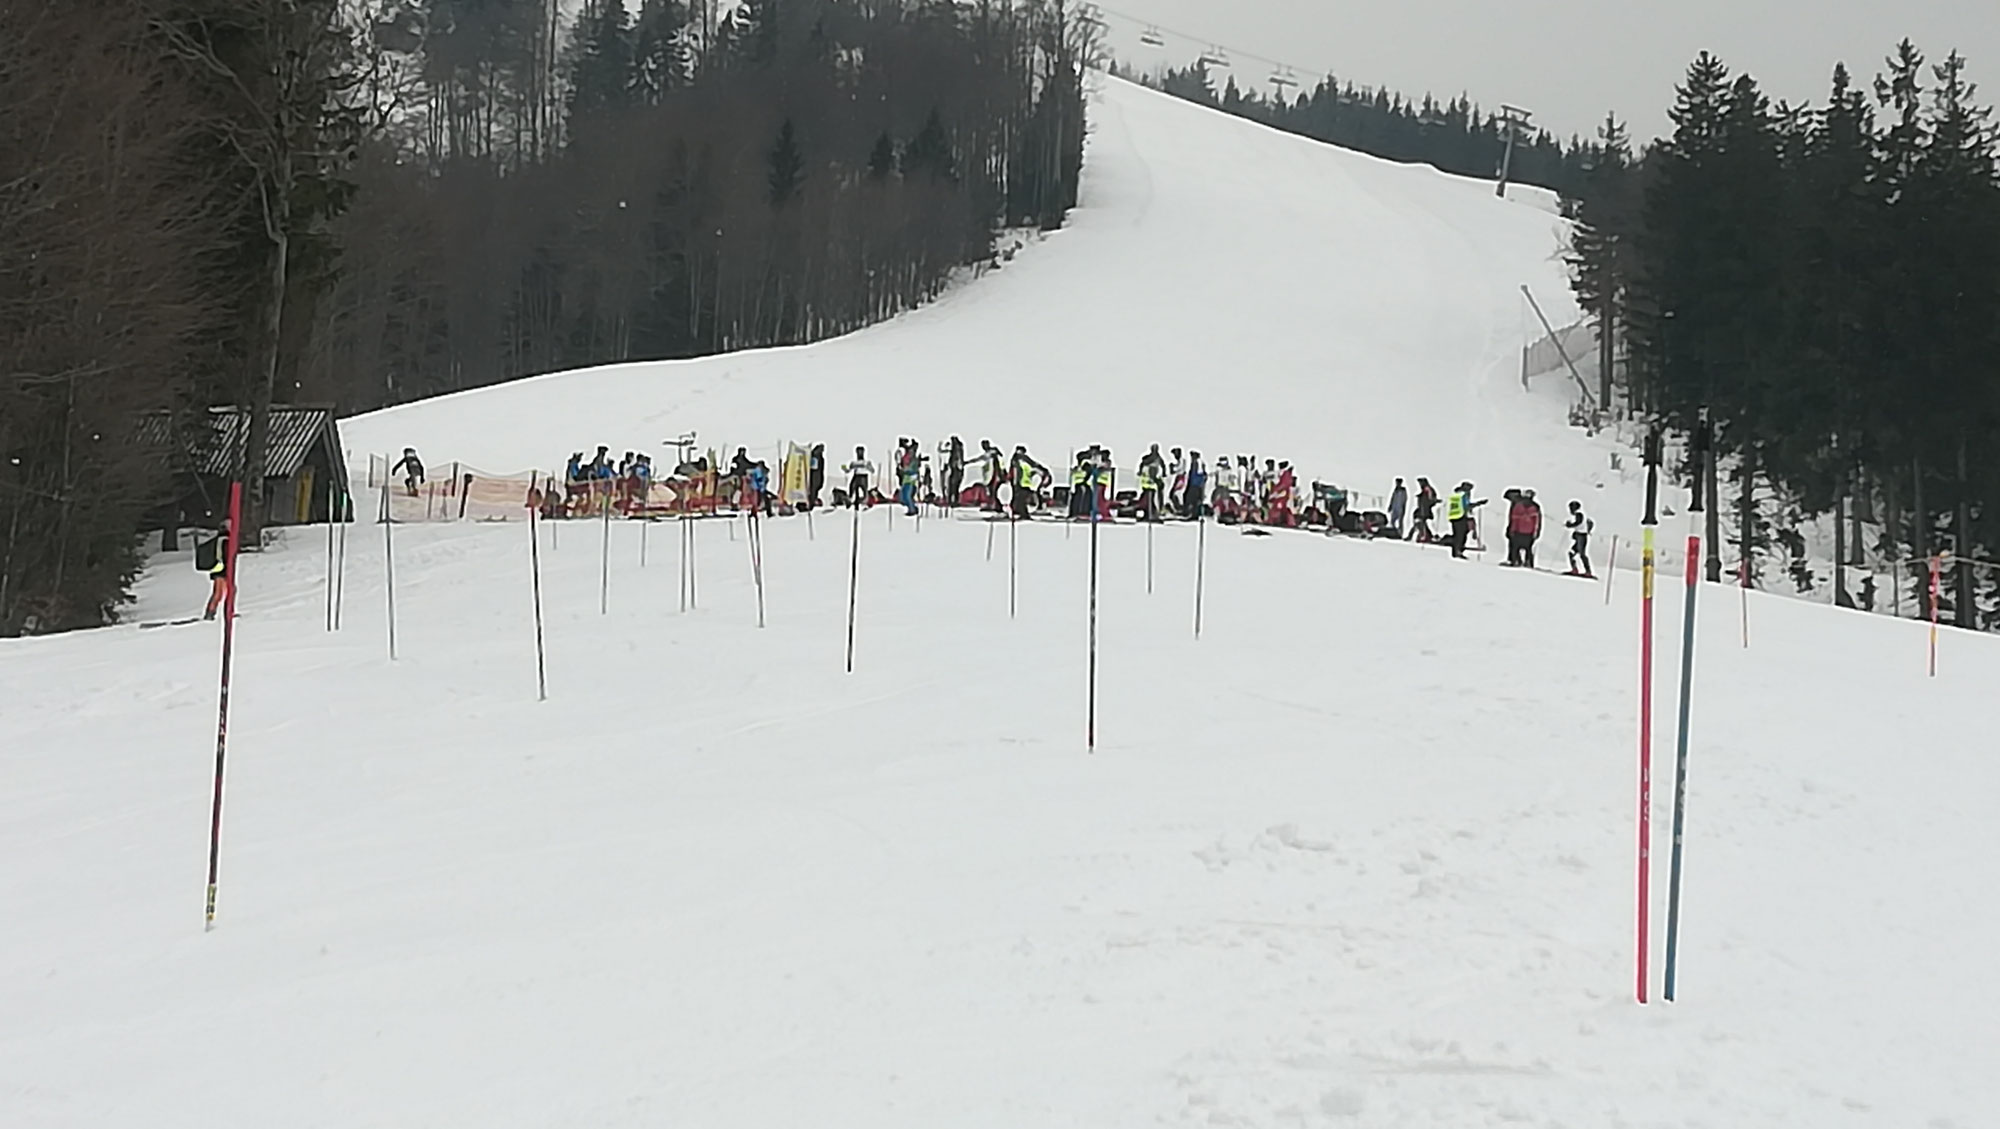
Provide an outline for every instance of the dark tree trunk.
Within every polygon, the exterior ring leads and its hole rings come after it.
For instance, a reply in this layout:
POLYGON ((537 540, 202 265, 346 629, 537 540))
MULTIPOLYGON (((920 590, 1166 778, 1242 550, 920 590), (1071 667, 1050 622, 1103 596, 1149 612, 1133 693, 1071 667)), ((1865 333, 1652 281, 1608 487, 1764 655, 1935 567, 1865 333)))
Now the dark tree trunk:
POLYGON ((1966 439, 1961 431, 1957 450, 1958 496, 1953 525, 1956 565, 1954 582, 1955 598, 1955 621, 1958 626, 1976 629, 1978 625, 1977 607, 1973 598, 1972 540, 1970 534, 1970 486, 1966 439))

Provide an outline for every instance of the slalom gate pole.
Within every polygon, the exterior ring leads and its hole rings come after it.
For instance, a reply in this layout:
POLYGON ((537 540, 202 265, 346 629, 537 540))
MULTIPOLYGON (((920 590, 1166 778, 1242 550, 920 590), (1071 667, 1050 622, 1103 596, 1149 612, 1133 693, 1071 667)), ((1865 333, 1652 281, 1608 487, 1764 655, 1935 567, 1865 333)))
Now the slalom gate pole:
POLYGON ((232 667, 234 623, 236 616, 236 596, 239 580, 237 568, 240 537, 243 485, 240 480, 231 483, 229 510, 229 531, 224 547, 225 593, 218 707, 218 722, 211 816, 211 835, 208 858, 204 931, 213 930, 217 898, 220 839, 232 667))
POLYGON ((326 508, 326 631, 334 630, 334 515, 331 497, 326 508))
POLYGON ((757 595, 758 626, 761 630, 766 625, 765 594, 761 559, 761 532, 757 514, 754 509, 749 515, 747 531, 753 574, 757 595))
POLYGON ((538 517, 539 506, 535 504, 533 481, 531 477, 529 515, 530 525, 532 593, 534 618, 538 689, 538 701, 547 701, 543 615, 540 579, 539 556, 538 517))
POLYGON ((1197 582, 1195 590, 1194 629, 1194 637, 1198 640, 1201 634, 1203 614, 1203 598, 1205 582, 1205 539, 1206 517, 1204 515, 1198 519, 1198 537, 1197 582))
POLYGON ((684 509, 679 520, 679 587, 680 609, 684 614, 688 609, 688 584, 689 542, 690 520, 684 509))
POLYGON ((1010 511, 1009 520, 1010 537, 1009 542, 1009 610, 1010 620, 1015 618, 1017 613, 1017 528, 1018 520, 1010 511))
POLYGON ((1657 430, 1647 438, 1645 458, 1647 469, 1646 507, 1644 516, 1641 553, 1642 605, 1639 713, 1639 780, 1637 852, 1636 999, 1641 1004, 1648 1002, 1650 931, 1649 919, 1650 883, 1652 716, 1655 542, 1659 464, 1661 460, 1662 437, 1657 430))
POLYGON ((1929 677, 1936 677, 1939 628, 1939 608, 1941 596, 1941 583, 1942 557, 1934 554, 1930 561, 1930 574, 1929 589, 1931 608, 1929 642, 1929 677))
POLYGON ((336 539, 336 567, 332 627, 336 632, 341 629, 344 600, 345 545, 347 538, 347 527, 351 523, 353 510, 351 498, 343 492, 340 503, 340 519, 336 539))
POLYGON ((1694 652, 1704 496, 1704 488, 1708 475, 1711 436, 1707 410, 1703 408, 1694 438, 1695 478, 1689 516, 1678 716, 1667 931, 1665 947, 1663 998, 1670 1003, 1675 1000, 1683 860, 1683 841, 1694 652))
POLYGON ((1154 524, 1150 522, 1146 525, 1147 535, 1146 577, 1147 585, 1147 592, 1150 596, 1154 590, 1154 524))
POLYGON ((847 628, 846 670, 850 675, 853 670, 858 579, 859 535, 861 524, 861 507, 857 504, 854 510, 851 539, 850 588, 847 628))
POLYGON ((1096 709, 1098 618, 1099 504, 1094 480, 1090 485, 1092 489, 1091 506, 1089 568, 1089 642, 1087 706, 1087 751, 1094 753, 1096 732, 1096 709))
POLYGON ((1613 582, 1616 572, 1616 562, 1618 542, 1618 537, 1614 534, 1611 539, 1610 553, 1606 576, 1605 591, 1605 606, 1610 606, 1612 600, 1613 582))
POLYGON ((1741 628, 1742 645, 1746 650, 1750 644, 1748 625, 1748 593, 1750 589, 1750 574, 1747 556, 1739 565, 1740 579, 1739 588, 1741 595, 1741 628))
POLYGON ((609 549, 611 501, 608 493, 601 501, 601 517, 602 531, 601 554, 600 615, 608 614, 608 561, 609 549))
POLYGON ((383 503, 385 546, 385 586, 387 605, 387 634, 389 657, 392 662, 396 660, 394 585, 393 574, 393 524, 390 499, 390 488, 386 483, 383 487, 383 503))

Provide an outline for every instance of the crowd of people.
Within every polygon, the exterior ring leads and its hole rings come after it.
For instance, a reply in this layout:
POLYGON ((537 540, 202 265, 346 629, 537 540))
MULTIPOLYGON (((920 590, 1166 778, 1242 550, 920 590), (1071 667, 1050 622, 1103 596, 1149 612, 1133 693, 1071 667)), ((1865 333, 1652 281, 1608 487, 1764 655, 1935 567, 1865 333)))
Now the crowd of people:
MULTIPOLYGON (((781 487, 768 464, 740 447, 726 463, 688 451, 667 478, 656 480, 650 457, 635 451, 614 459, 604 445, 587 461, 580 450, 569 458, 562 484, 535 492, 543 517, 594 516, 608 510, 630 516, 755 511, 767 516, 818 509, 896 504, 914 518, 927 506, 946 511, 970 509, 1023 521, 1060 516, 1069 520, 1148 521, 1213 519, 1224 525, 1322 531, 1447 545, 1456 558, 1482 549, 1477 516, 1489 500, 1478 497, 1470 480, 1442 494, 1423 476, 1413 489, 1397 477, 1384 506, 1361 505, 1340 485, 1314 480, 1304 483, 1289 460, 1240 454, 1208 460, 1197 450, 1151 444, 1125 482, 1109 448, 1095 445, 1076 451, 1061 476, 1019 444, 1009 454, 987 439, 972 452, 954 435, 930 453, 914 438, 900 438, 887 465, 879 468, 864 446, 857 446, 829 490, 825 444, 803 448, 790 492, 781 487)), ((1507 566, 1534 568, 1543 527, 1542 509, 1532 488, 1505 491, 1507 566)), ((1570 501, 1564 527, 1569 536, 1569 573, 1592 576, 1589 543, 1594 526, 1578 501, 1570 501)))

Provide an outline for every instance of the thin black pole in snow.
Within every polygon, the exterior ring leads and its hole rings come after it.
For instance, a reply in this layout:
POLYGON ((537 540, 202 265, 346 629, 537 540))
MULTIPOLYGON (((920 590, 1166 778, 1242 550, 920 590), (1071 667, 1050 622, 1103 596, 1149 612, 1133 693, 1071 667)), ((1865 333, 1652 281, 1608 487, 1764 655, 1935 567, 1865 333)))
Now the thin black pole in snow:
POLYGON ((538 701, 546 701, 546 672, 542 605, 540 585, 538 519, 539 506, 535 503, 533 482, 531 478, 529 515, 530 525, 532 588, 538 687, 538 701))
POLYGON ((757 596, 758 626, 761 630, 766 625, 765 598, 761 552, 761 535, 757 512, 753 509, 748 515, 747 538, 749 545, 753 575, 757 596))
POLYGON ((1017 603, 1017 530, 1018 519, 1010 512, 1009 521, 1009 610, 1010 620, 1016 617, 1017 603))
POLYGON ((1087 751, 1094 753, 1096 732, 1096 695, 1097 673, 1099 521, 1097 493, 1092 482, 1090 530, 1089 581, 1089 637, 1087 731, 1087 751))
POLYGON ((600 602, 600 615, 608 614, 608 568, 610 516, 611 510, 608 494, 602 501, 602 528, 600 602))
POLYGON ((1146 526, 1147 540, 1146 574, 1147 594, 1152 594, 1154 590, 1154 524, 1149 521, 1146 526))
POLYGON ((326 497, 326 631, 334 630, 334 500, 331 489, 326 497))
POLYGON ((395 633, 396 619, 394 599, 392 519, 390 497, 390 488, 386 482, 383 487, 382 503, 385 544, 385 586, 387 605, 387 636, 389 657, 392 662, 397 658, 395 633))
POLYGON ((847 629, 846 672, 851 674, 853 670, 858 579, 859 538, 861 510, 858 504, 854 511, 851 541, 852 545, 850 567, 850 594, 847 629))
POLYGON ((1684 818, 1686 794, 1697 595, 1699 588, 1700 539, 1704 512, 1704 492, 1711 456, 1708 411, 1702 408, 1694 440, 1694 482, 1685 568, 1686 586, 1682 648, 1669 888, 1669 902, 1665 953, 1663 998, 1672 1003, 1676 998, 1678 942, 1680 916, 1684 818))
POLYGON ((679 519, 679 584, 680 610, 684 613, 688 610, 689 594, 689 546, 690 518, 684 510, 679 519))
POLYGON ((345 545, 347 538, 347 528, 352 519, 353 509, 351 498, 343 491, 340 500, 340 518, 336 538, 336 552, 335 583, 332 626, 336 632, 341 629, 344 598, 345 545))
POLYGON ((1197 581, 1195 593, 1194 626, 1194 637, 1198 640, 1201 635, 1203 612, 1203 599, 1205 580, 1205 535, 1206 521, 1204 516, 1198 520, 1198 540, 1197 581))

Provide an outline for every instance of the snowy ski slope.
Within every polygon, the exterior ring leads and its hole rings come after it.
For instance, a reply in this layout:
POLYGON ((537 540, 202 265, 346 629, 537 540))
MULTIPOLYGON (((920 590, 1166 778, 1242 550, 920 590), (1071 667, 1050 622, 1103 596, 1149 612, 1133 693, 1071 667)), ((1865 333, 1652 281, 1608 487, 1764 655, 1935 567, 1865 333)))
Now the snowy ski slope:
MULTIPOLYGON (((0 643, 0 1128, 11 1129, 553 1129, 557 1127, 1617 1127, 1977 1129, 1995 1122, 2000 968, 1992 959, 1992 707, 2000 645, 1947 632, 1938 679, 1925 677, 1923 626, 1755 594, 1745 650, 1735 592, 1706 589, 1699 618, 1681 1003, 1632 1005, 1637 584, 1604 588, 1397 543, 1208 531, 1204 636, 1191 633, 1197 531, 1176 524, 1153 537, 1128 524, 1101 531, 1100 749, 1083 752, 1088 530, 1040 522, 1018 529, 1018 616, 1008 615, 1008 527, 892 518, 878 509, 861 522, 856 672, 842 672, 853 525, 836 514, 764 528, 769 628, 758 630, 742 524, 699 523, 697 608, 680 611, 676 525, 619 525, 567 524, 541 531, 550 700, 537 703, 526 525, 401 526, 394 530, 398 661, 387 660, 384 531, 350 529, 341 632, 324 630, 325 531, 300 528, 244 564, 218 930, 200 931, 215 726, 215 625, 130 627, 0 643)), ((349 421, 356 454, 408 445, 494 470, 549 464, 586 442, 642 446, 691 427, 720 443, 814 438, 882 447, 899 432, 1036 444, 1216 442, 1360 479, 1399 473, 1590 489, 1605 452, 1563 426, 1561 388, 1519 391, 1517 282, 1560 296, 1550 217, 1469 184, 1342 154, 1114 84, 1104 94, 1078 224, 931 309, 813 349, 548 377, 349 421)), ((1680 585, 1661 580, 1654 926, 1663 925, 1680 585)), ((186 553, 154 561, 132 619, 186 616, 205 595, 186 553)))
POLYGON ((1560 256, 1559 222, 1540 190, 1521 189, 1522 203, 1495 199, 1491 185, 1384 161, 1275 131, 1114 80, 1093 108, 1083 199, 1068 228, 931 306, 868 331, 808 347, 564 373, 393 408, 342 423, 352 462, 414 444, 432 464, 455 460, 493 472, 556 468, 576 449, 659 450, 663 439, 693 430, 708 444, 768 451, 777 440, 822 441, 837 455, 862 442, 879 455, 904 433, 934 445, 951 433, 1029 447, 1053 466, 1089 442, 1108 443, 1128 471, 1150 442, 1294 460, 1304 473, 1383 495, 1394 476, 1429 475, 1442 491, 1464 477, 1591 499, 1609 464, 1604 448, 1563 425, 1573 386, 1553 375, 1525 394, 1518 379, 1527 283, 1560 325, 1574 319, 1560 256))

